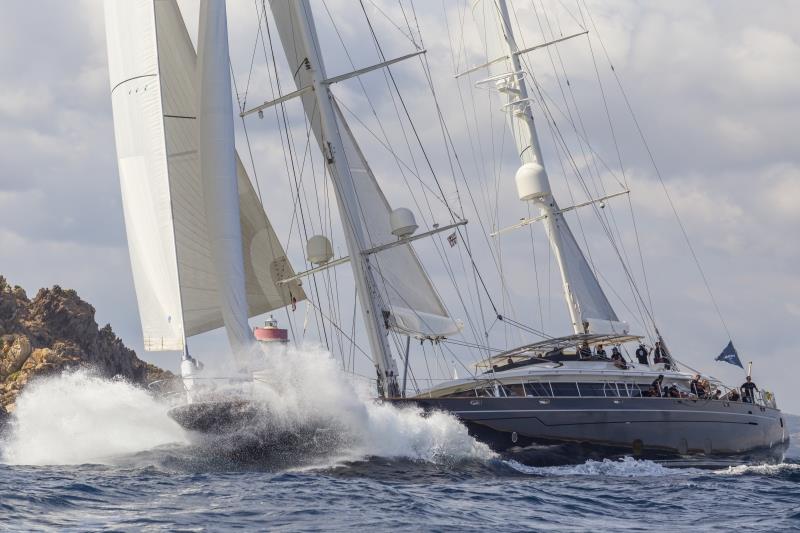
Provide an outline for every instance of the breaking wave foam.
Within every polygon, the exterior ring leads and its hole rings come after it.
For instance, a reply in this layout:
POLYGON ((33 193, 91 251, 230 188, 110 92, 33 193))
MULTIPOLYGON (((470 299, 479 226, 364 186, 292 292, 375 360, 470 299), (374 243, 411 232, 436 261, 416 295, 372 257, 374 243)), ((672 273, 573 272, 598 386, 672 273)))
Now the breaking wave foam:
POLYGON ((484 460, 494 456, 487 446, 470 437, 465 426, 451 415, 439 412, 424 415, 419 408, 400 408, 374 401, 374 391, 365 383, 356 382, 353 377, 341 371, 332 356, 320 347, 307 345, 300 347, 289 347, 286 352, 265 350, 262 356, 266 364, 253 394, 265 407, 270 416, 270 427, 281 429, 320 426, 332 428, 341 438, 338 452, 350 460, 358 460, 372 456, 403 458, 437 462, 470 459, 484 460))
POLYGON ((36 465, 57 464, 106 463, 112 462, 114 456, 130 454, 172 443, 186 443, 186 436, 182 428, 166 415, 167 407, 156 401, 145 391, 123 380, 100 378, 85 369, 36 380, 28 385, 18 399, 6 438, 0 451, 0 458, 4 463, 36 465))
POLYGON ((648 460, 637 460, 631 457, 625 457, 618 460, 605 459, 601 461, 589 460, 582 464, 576 465, 541 467, 527 466, 513 460, 503 461, 509 466, 520 473, 543 476, 601 476, 624 477, 655 477, 671 475, 675 475, 676 470, 667 468, 655 462, 648 460))
POLYGON ((125 381, 104 379, 83 370, 33 381, 19 397, 4 441, 0 441, 0 461, 11 464, 57 464, 112 463, 126 456, 177 443, 190 454, 240 456, 255 448, 257 455, 267 458, 291 455, 293 463, 334 459, 338 461, 358 461, 374 456, 446 463, 462 460, 484 460, 496 456, 488 447, 472 438, 461 423, 451 415, 438 412, 423 415, 420 409, 402 408, 376 402, 373 390, 341 371, 332 356, 320 347, 306 346, 277 353, 266 350, 258 355, 262 369, 258 379, 246 390, 263 408, 263 415, 237 433, 216 438, 205 438, 185 431, 166 414, 171 406, 157 400, 146 391, 125 381))
POLYGON ((769 476, 775 476, 787 474, 796 474, 800 473, 800 464, 788 463, 781 463, 777 464, 747 465, 730 466, 725 469, 714 472, 719 475, 730 476, 738 476, 750 474, 769 476))

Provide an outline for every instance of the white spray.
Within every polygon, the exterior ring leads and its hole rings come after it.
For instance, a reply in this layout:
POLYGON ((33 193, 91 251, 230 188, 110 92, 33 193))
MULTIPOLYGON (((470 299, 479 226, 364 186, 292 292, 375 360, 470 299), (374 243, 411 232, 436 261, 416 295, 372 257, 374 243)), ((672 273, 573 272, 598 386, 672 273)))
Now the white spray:
MULTIPOLYGON (((258 355, 260 371, 256 373, 256 382, 248 390, 265 410, 264 427, 251 428, 256 432, 266 429, 271 433, 283 431, 304 434, 310 427, 333 431, 337 436, 317 451, 337 460, 358 460, 372 456, 391 457, 440 462, 450 462, 466 459, 487 459, 495 456, 485 445, 474 440, 454 417, 438 412, 423 416, 419 409, 402 409, 375 402, 372 389, 368 382, 360 383, 340 370, 331 354, 317 345, 283 350, 265 350, 258 355)), ((31 383, 19 398, 5 443, 0 444, 3 462, 17 464, 57 464, 110 463, 117 457, 144 451, 168 444, 188 444, 203 441, 183 431, 166 413, 171 406, 156 400, 146 391, 124 381, 103 379, 84 370, 47 378, 31 383)))
POLYGON ((2 462, 14 464, 72 464, 112 462, 114 457, 151 449, 161 445, 187 442, 185 432, 166 415, 167 407, 156 401, 144 390, 122 380, 110 380, 98 377, 85 369, 37 380, 29 384, 18 399, 7 439, 2 445, 2 462))

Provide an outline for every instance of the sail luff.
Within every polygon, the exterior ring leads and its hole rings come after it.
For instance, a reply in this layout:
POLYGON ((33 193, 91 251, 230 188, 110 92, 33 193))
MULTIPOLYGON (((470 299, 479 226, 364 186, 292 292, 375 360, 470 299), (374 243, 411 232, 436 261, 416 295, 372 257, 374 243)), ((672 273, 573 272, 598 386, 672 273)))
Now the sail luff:
POLYGON ((184 346, 183 310, 179 286, 175 235, 166 148, 155 16, 155 6, 153 0, 133 0, 124 4, 108 0, 104 5, 111 95, 124 218, 133 276, 136 290, 145 350, 182 350, 184 346))
POLYGON ((229 341, 235 356, 242 356, 255 342, 248 320, 237 176, 237 165, 234 142, 233 110, 232 106, 226 8, 224 1, 203 0, 201 4, 197 64, 199 99, 198 112, 200 167, 206 215, 223 319, 229 341))

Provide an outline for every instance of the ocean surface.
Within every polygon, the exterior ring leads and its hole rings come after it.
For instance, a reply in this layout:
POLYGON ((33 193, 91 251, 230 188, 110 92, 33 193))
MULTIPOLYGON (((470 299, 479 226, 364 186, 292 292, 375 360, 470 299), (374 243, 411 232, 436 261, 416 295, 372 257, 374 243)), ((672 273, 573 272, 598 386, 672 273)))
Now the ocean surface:
MULTIPOLYGON (((213 440, 185 434, 166 415, 166 407, 130 385, 78 373, 31 386, 19 401, 17 413, 0 438, 0 531, 62 530, 191 531, 247 530, 558 531, 800 531, 800 427, 792 416, 794 438, 785 460, 776 464, 729 464, 696 460, 666 463, 622 457, 603 460, 581 458, 568 465, 572 450, 558 447, 535 447, 498 457, 470 439, 453 419, 424 420, 413 413, 398 414, 394 408, 364 404, 362 415, 355 420, 339 420, 329 436, 294 431, 293 438, 284 438, 286 427, 273 422, 285 413, 272 412, 270 425, 213 440)), ((289 414, 282 423, 304 417, 317 428, 325 406, 293 404, 291 399, 281 405, 289 414), (313 417, 294 410, 315 408, 313 417)))

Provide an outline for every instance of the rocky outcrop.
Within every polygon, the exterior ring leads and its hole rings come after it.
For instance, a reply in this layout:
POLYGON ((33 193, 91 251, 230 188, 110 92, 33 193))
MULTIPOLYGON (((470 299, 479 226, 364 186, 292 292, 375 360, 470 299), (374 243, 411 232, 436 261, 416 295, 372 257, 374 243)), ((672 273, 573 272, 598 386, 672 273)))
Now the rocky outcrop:
POLYGON ((128 349, 114 333, 110 325, 99 328, 95 320, 95 308, 80 298, 74 290, 65 290, 58 286, 41 290, 30 300, 22 288, 11 285, 0 275, 0 418, 14 409, 16 399, 26 384, 35 377, 61 372, 65 369, 86 366, 107 377, 120 376, 134 383, 143 385, 154 380, 172 377, 171 373, 140 360, 133 350, 128 349))

